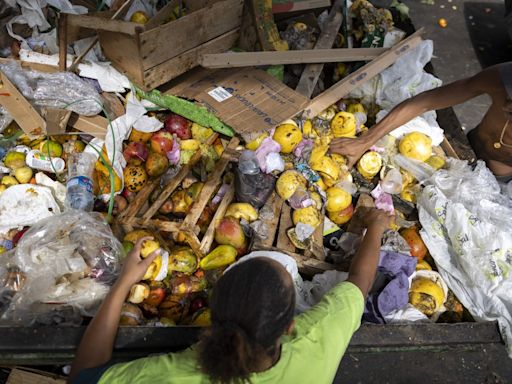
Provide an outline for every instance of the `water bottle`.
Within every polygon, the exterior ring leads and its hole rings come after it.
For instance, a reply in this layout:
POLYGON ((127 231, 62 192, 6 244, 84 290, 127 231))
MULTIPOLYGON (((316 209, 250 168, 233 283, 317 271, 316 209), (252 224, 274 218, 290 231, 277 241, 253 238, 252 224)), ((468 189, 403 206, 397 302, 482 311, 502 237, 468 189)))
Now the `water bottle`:
POLYGON ((94 201, 92 175, 95 161, 94 155, 90 153, 74 153, 69 155, 68 162, 68 176, 66 198, 66 205, 68 208, 86 211, 92 211, 94 201))

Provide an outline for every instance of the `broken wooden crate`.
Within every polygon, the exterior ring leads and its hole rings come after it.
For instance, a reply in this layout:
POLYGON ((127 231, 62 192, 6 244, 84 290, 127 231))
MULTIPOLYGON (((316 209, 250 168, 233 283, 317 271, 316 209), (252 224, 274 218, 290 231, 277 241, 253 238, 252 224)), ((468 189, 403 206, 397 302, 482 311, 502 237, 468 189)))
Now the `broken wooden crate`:
POLYGON ((232 47, 238 39, 243 7, 243 0, 196 0, 187 2, 187 11, 181 18, 167 22, 180 2, 173 0, 144 25, 126 21, 108 19, 109 14, 95 15, 66 15, 64 32, 68 37, 67 42, 73 41, 73 32, 80 28, 93 29, 97 31, 103 52, 116 68, 127 75, 130 80, 146 91, 153 89, 199 65, 201 54, 222 52, 232 47))
MULTIPOLYGON (((156 178, 147 183, 138 193, 134 200, 129 204, 125 211, 119 216, 118 221, 128 231, 136 228, 140 228, 172 233, 182 233, 185 237, 185 241, 197 255, 204 256, 209 252, 214 240, 215 228, 218 222, 224 215, 228 206, 234 198, 234 182, 230 184, 215 213, 204 235, 201 239, 197 224, 201 214, 222 183, 222 176, 233 156, 233 152, 239 144, 239 139, 234 137, 229 142, 216 165, 214 170, 209 176, 202 189, 183 221, 163 220, 155 217, 159 209, 171 195, 181 184, 192 168, 201 158, 201 149, 197 150, 187 165, 183 166, 176 176, 165 186, 155 201, 151 204, 146 204, 154 190, 160 185, 161 178, 156 178)), ((218 135, 214 133, 206 144, 211 145, 218 135)))

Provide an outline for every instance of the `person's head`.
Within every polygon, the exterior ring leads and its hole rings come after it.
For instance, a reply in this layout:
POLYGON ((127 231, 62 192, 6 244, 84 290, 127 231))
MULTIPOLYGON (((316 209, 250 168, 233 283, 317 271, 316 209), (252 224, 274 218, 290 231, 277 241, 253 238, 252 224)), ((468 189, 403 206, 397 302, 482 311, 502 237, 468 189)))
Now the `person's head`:
POLYGON ((276 356, 280 345, 279 338, 291 328, 295 307, 295 291, 292 278, 283 266, 274 260, 258 257, 238 264, 225 273, 219 280, 213 290, 210 302, 212 326, 201 335, 199 358, 202 369, 214 382, 242 382, 261 365, 262 359, 276 356))

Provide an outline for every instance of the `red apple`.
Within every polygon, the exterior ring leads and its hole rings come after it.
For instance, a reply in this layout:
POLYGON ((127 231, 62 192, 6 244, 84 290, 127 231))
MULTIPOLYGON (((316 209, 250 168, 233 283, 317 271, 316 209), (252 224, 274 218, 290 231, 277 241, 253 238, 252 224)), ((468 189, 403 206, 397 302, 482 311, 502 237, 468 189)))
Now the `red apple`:
POLYGON ((173 146, 173 136, 168 131, 164 130, 160 130, 153 134, 150 140, 151 148, 154 152, 165 155, 172 150, 173 146))
POLYGON ((141 142, 131 142, 130 141, 123 152, 123 155, 127 162, 130 162, 130 160, 135 159, 139 160, 142 162, 146 161, 149 151, 145 144, 141 142))
POLYGON ((172 114, 164 121, 164 129, 170 133, 175 134, 181 139, 189 139, 192 137, 190 128, 191 124, 188 120, 179 115, 172 114))

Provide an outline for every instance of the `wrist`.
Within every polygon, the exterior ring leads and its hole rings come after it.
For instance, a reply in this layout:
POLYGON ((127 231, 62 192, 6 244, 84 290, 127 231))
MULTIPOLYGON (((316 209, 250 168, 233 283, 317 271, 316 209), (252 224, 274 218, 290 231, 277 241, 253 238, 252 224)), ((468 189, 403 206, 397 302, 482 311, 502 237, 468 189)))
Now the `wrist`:
POLYGON ((376 223, 374 224, 372 224, 367 227, 367 235, 370 235, 376 237, 381 238, 383 234, 387 228, 384 225, 376 223))
POLYGON ((116 281, 112 287, 112 290, 114 290, 127 295, 129 292, 133 284, 129 281, 121 276, 116 280, 116 281))

